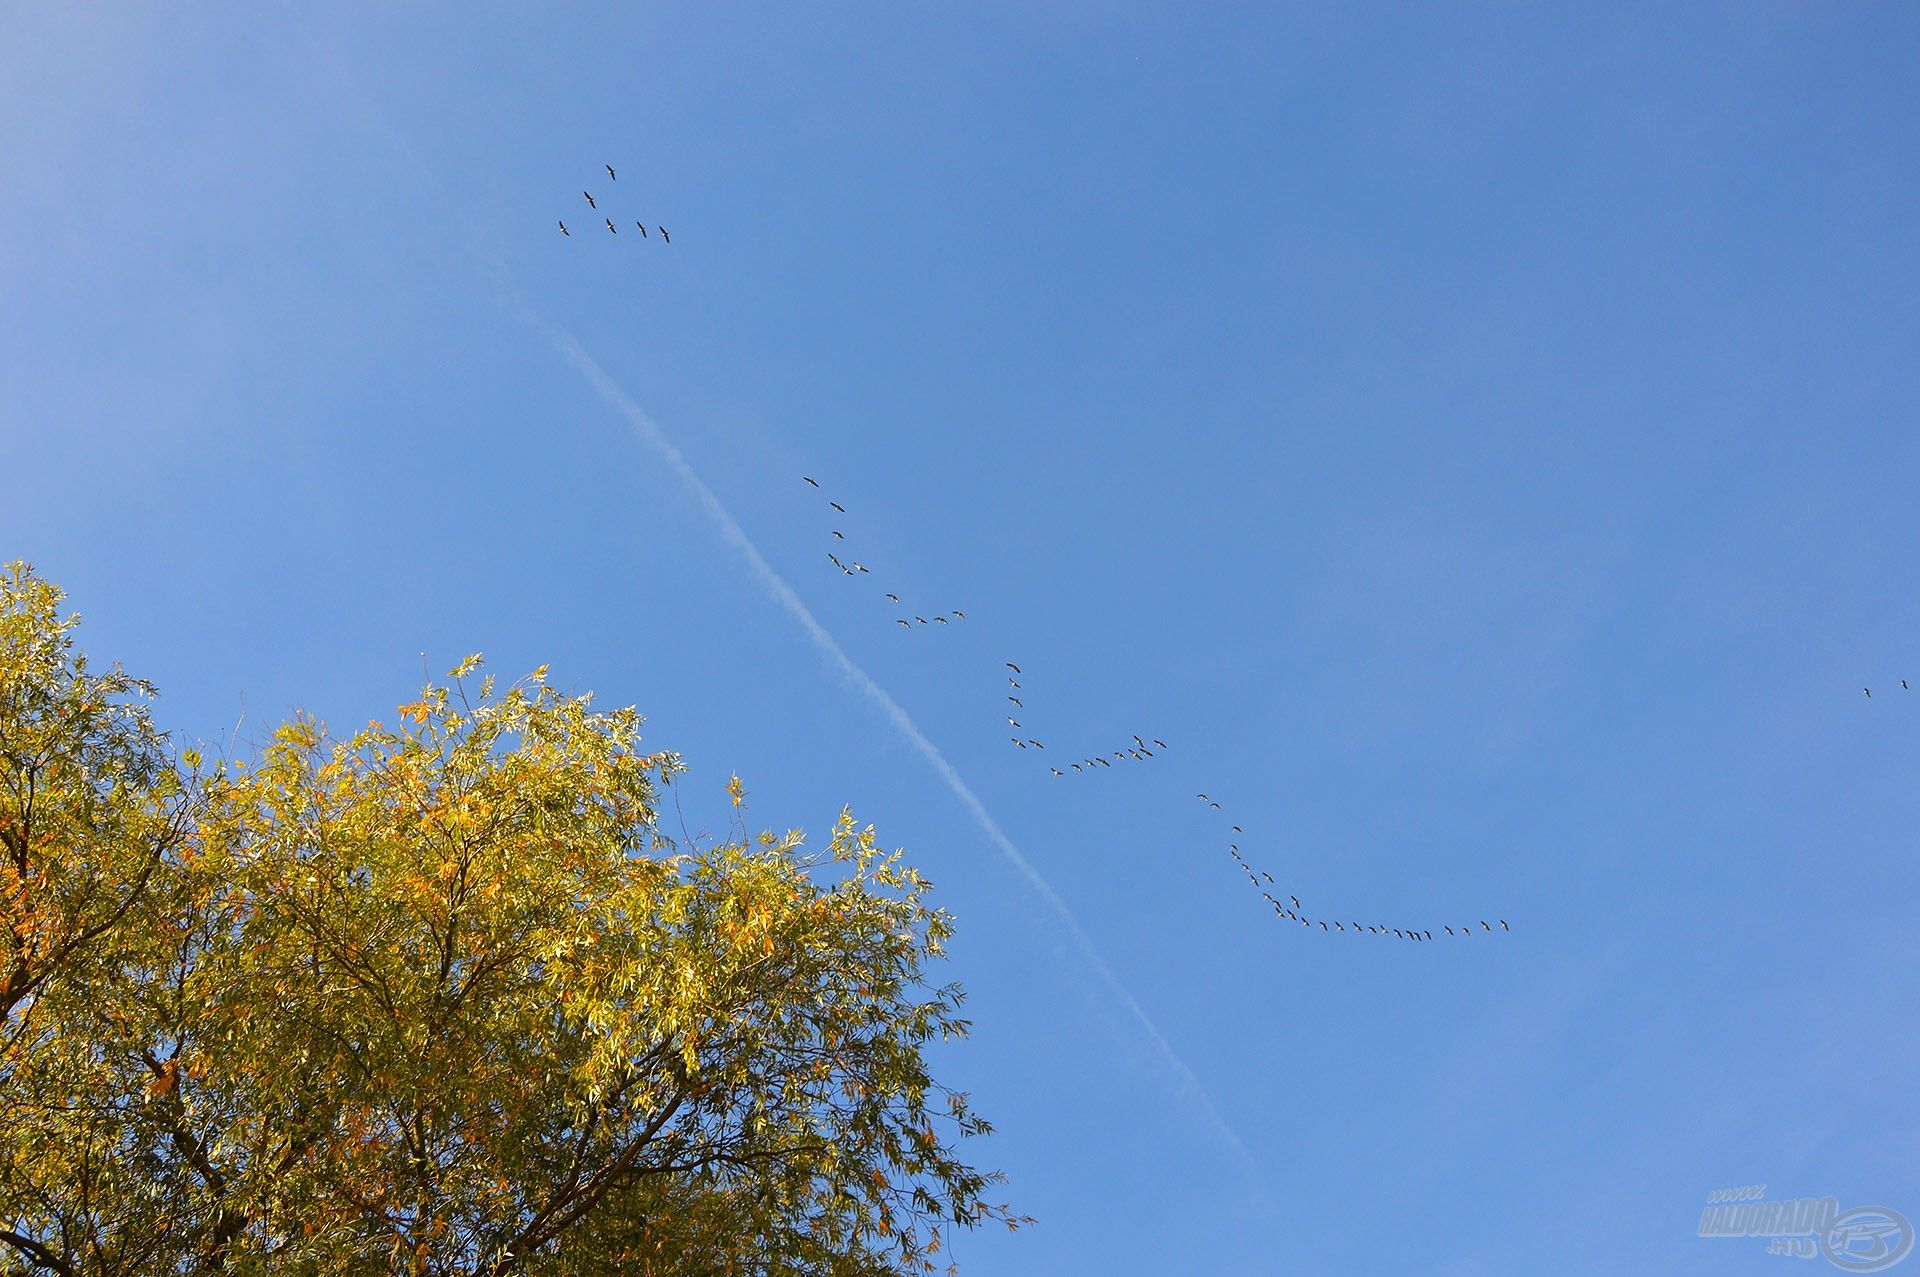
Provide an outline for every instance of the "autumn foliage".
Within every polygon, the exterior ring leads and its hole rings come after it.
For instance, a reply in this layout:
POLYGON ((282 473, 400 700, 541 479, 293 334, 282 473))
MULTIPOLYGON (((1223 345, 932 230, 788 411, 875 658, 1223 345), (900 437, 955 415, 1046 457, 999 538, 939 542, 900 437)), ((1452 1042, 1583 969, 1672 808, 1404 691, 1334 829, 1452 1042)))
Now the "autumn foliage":
POLYGON ((58 590, 15 563, 0 583, 0 1273, 893 1274, 944 1268, 948 1229, 1021 1222, 982 1197, 994 1179, 961 1161, 957 1144, 988 1129, 962 1096, 930 1078, 925 1048, 965 1032, 959 989, 927 982, 951 928, 918 875, 844 814, 824 849, 806 852, 798 833, 675 843, 660 830, 656 797, 683 772, 675 755, 640 750, 640 716, 554 691, 542 671, 502 689, 471 659, 394 715, 342 740, 306 717, 282 726, 255 759, 210 761, 171 746, 150 723, 145 683, 87 665, 58 590))

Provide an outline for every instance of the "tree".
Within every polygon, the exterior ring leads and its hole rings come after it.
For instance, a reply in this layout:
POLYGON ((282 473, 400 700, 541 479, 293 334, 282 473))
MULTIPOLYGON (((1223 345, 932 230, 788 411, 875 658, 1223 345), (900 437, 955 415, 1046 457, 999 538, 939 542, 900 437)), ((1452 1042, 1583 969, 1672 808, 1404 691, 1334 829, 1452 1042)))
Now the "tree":
POLYGON ((957 1145, 989 1126, 929 1075, 926 1046, 966 1032, 959 988, 927 983, 951 929, 921 878, 844 812, 822 852, 806 853, 799 833, 747 835, 742 822, 722 845, 676 844, 658 826, 656 794, 684 770, 672 753, 640 751, 640 717, 549 688, 544 670, 501 690, 473 658, 383 723, 338 740, 309 717, 287 723, 252 764, 167 759, 123 675, 89 682, 51 589, 17 566, 7 584, 5 671, 30 665, 47 691, 6 701, 8 750, 42 732, 73 758, 50 801, 39 779, 30 822, 6 808, 9 850, 57 809, 64 840, 29 843, 67 855, 66 867, 10 870, 15 945, 43 975, 10 1010, 0 1120, 0 1270, 66 1273, 873 1274, 932 1271, 949 1227, 1023 1222, 981 1196, 996 1179, 963 1163, 957 1145))

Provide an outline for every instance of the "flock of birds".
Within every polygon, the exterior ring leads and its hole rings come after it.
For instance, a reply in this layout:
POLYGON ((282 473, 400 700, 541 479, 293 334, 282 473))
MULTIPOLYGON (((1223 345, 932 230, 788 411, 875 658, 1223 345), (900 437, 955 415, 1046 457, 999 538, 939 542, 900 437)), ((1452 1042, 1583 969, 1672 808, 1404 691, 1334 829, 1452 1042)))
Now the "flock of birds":
MULTIPOLYGON (((1910 690, 1909 683, 1907 679, 1900 679, 1900 687, 1904 690, 1910 690)), ((1870 688, 1863 688, 1863 693, 1867 699, 1871 699, 1873 694, 1870 688)))
MULTIPOLYGON (((929 616, 908 610, 895 618, 895 623, 909 630, 937 625, 945 626, 966 621, 966 612, 954 609, 949 611, 937 612, 929 616)), ((829 531, 836 545, 826 556, 836 570, 846 577, 871 576, 871 571, 863 562, 843 560, 840 556, 840 549, 849 545, 845 530, 833 526, 829 531)), ((826 504, 839 518, 833 522, 843 522, 848 513, 847 508, 835 500, 827 499, 826 504)), ((882 591, 885 599, 897 609, 905 609, 901 595, 894 590, 882 591)), ((825 495, 818 481, 809 476, 801 476, 807 485, 825 495)))
MULTIPOLYGON (((590 191, 583 189, 581 194, 592 213, 601 215, 605 228, 610 233, 618 235, 619 229, 614 220, 601 209, 598 200, 590 191)), ((671 244, 670 234, 665 227, 656 224, 655 228, 662 243, 671 244)), ((650 238, 646 224, 636 219, 634 225, 642 238, 650 238)), ((564 219, 557 219, 558 229, 563 236, 571 237, 572 233, 564 219)), ((609 164, 603 166, 610 182, 618 180, 615 167, 609 164)))
MULTIPOLYGON (((1256 867, 1241 850, 1238 841, 1225 843, 1231 859, 1277 916, 1292 921, 1309 930, 1316 925, 1323 933, 1364 934, 1392 937, 1415 942, 1428 942, 1437 939, 1431 928, 1393 927, 1385 924, 1369 925, 1353 920, 1349 926, 1346 921, 1312 917, 1302 911, 1304 907, 1299 897, 1291 893, 1275 894, 1280 889, 1271 872, 1256 867)), ((1474 934, 1471 924, 1464 924, 1457 930, 1451 925, 1442 924, 1443 938, 1468 938, 1474 934)), ((1202 791, 1195 797, 1214 811, 1223 811, 1222 804, 1202 791)), ((1229 831, 1233 839, 1244 837, 1244 831, 1239 824, 1230 824, 1229 831)), ((1481 919, 1478 923, 1484 933, 1493 933, 1493 925, 1481 919)), ((1498 919, 1501 932, 1510 932, 1511 928, 1504 919, 1498 919)))
MULTIPOLYGON (((1241 826, 1232 823, 1226 849, 1234 863, 1278 917, 1324 933, 1369 934, 1425 943, 1440 938, 1465 938, 1474 934, 1473 924, 1441 925, 1439 938, 1433 929, 1364 924, 1357 920, 1310 917, 1298 896, 1281 890, 1271 873, 1255 866, 1238 844, 1244 833, 1241 826)), ((1047 764, 1053 778, 1086 775, 1124 763, 1149 761, 1170 748, 1164 739, 1134 734, 1130 745, 1105 753, 1091 754, 1063 766, 1047 764)), ((1009 737, 1013 747, 1027 751, 1046 751, 1046 743, 1025 734, 1024 671, 1019 664, 1007 660, 1006 724, 1016 734, 1009 737)), ((853 579, 872 574, 863 562, 839 557, 849 542, 845 532, 838 525, 829 529, 835 545, 826 555, 836 572, 853 579)), ((912 613, 894 618, 897 624, 910 630, 965 621, 966 613, 957 609, 930 617, 912 613)), ((822 486, 814 477, 802 475, 803 481, 825 499, 836 524, 846 522, 847 508, 838 501, 826 498, 822 486)), ((1213 811, 1222 811, 1222 804, 1203 792, 1196 797, 1213 811)), ((886 600, 897 607, 902 606, 901 596, 895 591, 881 591, 886 600)), ((1495 934, 1492 922, 1479 920, 1481 933, 1495 934)), ((1500 934, 1512 930, 1506 920, 1497 920, 1500 934)))

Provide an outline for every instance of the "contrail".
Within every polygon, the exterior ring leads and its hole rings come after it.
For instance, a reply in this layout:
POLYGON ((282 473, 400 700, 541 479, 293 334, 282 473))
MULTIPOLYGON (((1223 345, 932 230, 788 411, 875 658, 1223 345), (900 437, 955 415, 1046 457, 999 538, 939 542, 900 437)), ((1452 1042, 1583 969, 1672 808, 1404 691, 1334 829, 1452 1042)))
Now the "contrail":
MULTIPOLYGON (((526 302, 511 301, 520 319, 539 335, 591 385, 600 398, 624 418, 640 441, 665 460, 776 603, 797 620, 815 647, 884 712, 893 725, 931 765, 992 842, 1062 922, 1079 953, 1143 1031, 1188 1098, 1201 1109, 1214 1132, 1233 1149, 1253 1181, 1265 1190, 1258 1166, 1244 1143, 1227 1123, 1191 1066, 1177 1053, 1100 952, 1063 899, 1005 833, 945 756, 919 729, 901 705, 858 666, 768 562, 729 511, 660 428, 567 330, 543 317, 526 302)), ((431 188, 442 185, 350 67, 311 38, 295 20, 307 48, 359 97, 372 122, 431 188)), ((493 274, 506 299, 519 294, 505 260, 490 248, 478 227, 463 216, 475 254, 493 274)))
POLYGON ((1192 1068, 1182 1059, 1102 955, 1070 909, 1048 881, 1009 838, 955 768, 917 726, 902 706, 852 659, 766 559, 727 508, 699 476, 676 445, 569 333, 522 305, 520 314, 592 387, 603 401, 625 419, 637 437, 666 462, 716 525, 724 542, 735 551, 775 602, 799 623, 814 646, 886 715, 896 729, 926 759, 997 848, 1060 919, 1081 956, 1126 1009, 1220 1137, 1230 1144, 1251 1170, 1255 1163, 1242 1141, 1227 1124, 1192 1068))

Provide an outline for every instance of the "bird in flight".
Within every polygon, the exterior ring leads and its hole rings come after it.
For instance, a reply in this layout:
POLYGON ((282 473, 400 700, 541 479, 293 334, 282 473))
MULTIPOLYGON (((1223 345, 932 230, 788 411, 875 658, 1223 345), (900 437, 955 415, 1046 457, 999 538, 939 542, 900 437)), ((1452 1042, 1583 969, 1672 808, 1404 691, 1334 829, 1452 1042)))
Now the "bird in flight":
POLYGON ((597 209, 597 204, 589 192, 583 190, 582 194, 589 204, 591 208, 597 209))
POLYGON ((647 237, 647 231, 643 223, 636 221, 636 228, 639 230, 643 237, 647 237))
POLYGON ((811 477, 807 476, 802 476, 805 482, 816 489, 820 487, 817 481, 811 477))
POLYGON ((861 573, 869 573, 870 571, 867 567, 862 564, 855 562, 852 566, 855 571, 861 573))
POLYGON ((604 165, 605 168, 609 176, 610 180, 617 180, 617 176, 612 165, 604 165))
POLYGON ((655 229, 658 229, 664 241, 670 243, 670 236, 663 226, 660 226, 655 229))
POLYGON ((937 616, 933 619, 935 623, 948 624, 949 622, 948 618, 944 616, 937 616))
POLYGON ((1153 744, 1162 749, 1169 748, 1163 740, 1155 739, 1153 744))
POLYGON ((1013 663, 1009 662, 1005 663, 1006 667, 1014 671, 1014 673, 1019 674, 1023 672, 1020 667, 1013 663))
POLYGON ((831 508, 840 513, 847 513, 844 507, 835 502, 829 502, 831 508))
POLYGON ((1867 699, 1871 699, 1871 693, 1870 688, 1863 688, 1863 691, 1867 699))
POLYGON ((1023 703, 1019 698, 1010 695, 1008 698, 1016 707, 1024 708, 1023 703))
POLYGON ((1510 931, 1510 928, 1508 924, 1505 920, 1500 920, 1503 931, 1510 931))
POLYGON ((892 593, 887 593, 885 597, 891 601, 897 603, 900 601, 899 596, 892 593))
POLYGON ((1011 726, 1017 728, 1021 726, 1018 721, 1009 716, 1007 720, 1011 726))
POLYGON ((843 541, 846 539, 843 533, 837 530, 833 530, 832 534, 835 538, 843 541))
POLYGON ((565 225, 564 221, 560 221, 557 223, 562 234, 570 237, 570 232, 565 225))
POLYGON ((904 619, 900 619, 896 622, 906 628, 912 629, 912 627, 910 622, 904 619))
MULTIPOLYGON (((965 613, 962 611, 956 610, 951 614, 958 619, 965 619, 965 613)), ((1903 686, 1905 685, 1903 680, 1903 686)))
POLYGON ((1050 770, 1054 776, 1063 776, 1064 772, 1058 768, 1050 768, 1050 770))
POLYGON ((607 228, 611 233, 618 234, 617 229, 608 217, 605 222, 607 228))

